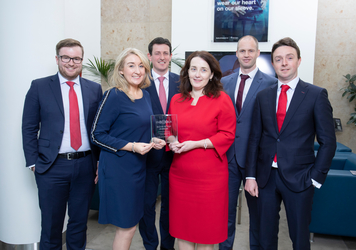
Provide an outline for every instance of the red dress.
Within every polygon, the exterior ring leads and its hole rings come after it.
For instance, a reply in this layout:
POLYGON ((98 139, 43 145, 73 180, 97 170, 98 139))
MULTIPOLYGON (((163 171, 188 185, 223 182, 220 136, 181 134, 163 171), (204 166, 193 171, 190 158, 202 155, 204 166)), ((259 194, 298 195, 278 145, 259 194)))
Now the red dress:
POLYGON ((235 137, 236 123, 235 109, 229 96, 225 93, 221 91, 221 95, 217 98, 201 96, 195 106, 190 105, 193 99, 182 101, 180 93, 172 97, 169 113, 178 115, 178 142, 190 140, 196 141, 209 138, 214 146, 214 149, 209 149, 199 148, 179 154, 174 154, 174 156, 169 175, 169 232, 174 237, 188 241, 201 244, 216 244, 222 242, 227 239, 228 225, 228 165, 226 152, 233 142, 235 137))

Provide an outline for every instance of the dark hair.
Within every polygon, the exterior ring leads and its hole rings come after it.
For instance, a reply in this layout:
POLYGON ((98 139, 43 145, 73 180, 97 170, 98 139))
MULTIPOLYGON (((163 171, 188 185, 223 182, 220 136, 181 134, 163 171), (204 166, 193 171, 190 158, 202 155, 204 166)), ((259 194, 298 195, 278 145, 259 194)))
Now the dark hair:
POLYGON ((273 63, 273 54, 276 49, 282 46, 288 46, 293 48, 296 49, 298 60, 300 57, 300 50, 298 46, 294 40, 289 37, 288 37, 281 39, 274 44, 272 48, 271 59, 273 63))
POLYGON ((59 52, 61 48, 66 47, 75 47, 77 46, 81 48, 82 50, 82 58, 84 54, 84 50, 83 47, 80 42, 74 39, 68 38, 69 39, 65 39, 58 42, 56 46, 56 55, 59 56, 59 52))
POLYGON ((188 57, 180 73, 180 92, 182 95, 183 100, 188 99, 186 98, 191 98, 190 93, 192 90, 192 86, 189 79, 189 70, 192 58, 199 57, 208 63, 210 68, 212 74, 213 72, 213 77, 203 89, 203 94, 209 97, 211 96, 218 97, 223 89, 223 85, 220 81, 222 77, 222 71, 221 73, 219 62, 211 54, 206 51, 195 51, 188 57))
POLYGON ((170 55, 172 53, 172 49, 170 41, 168 39, 160 37, 158 37, 154 39, 149 43, 148 48, 149 54, 152 55, 153 45, 157 44, 162 45, 160 44, 164 44, 168 46, 169 46, 170 55))

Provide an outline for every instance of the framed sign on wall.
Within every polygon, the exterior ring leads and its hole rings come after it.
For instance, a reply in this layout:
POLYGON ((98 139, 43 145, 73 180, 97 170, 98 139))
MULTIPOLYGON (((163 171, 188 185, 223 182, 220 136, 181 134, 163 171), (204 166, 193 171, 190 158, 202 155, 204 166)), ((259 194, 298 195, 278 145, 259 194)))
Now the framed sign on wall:
POLYGON ((237 42, 242 37, 246 35, 251 35, 257 38, 259 42, 268 42, 268 27, 269 5, 269 0, 214 0, 214 42, 237 42))

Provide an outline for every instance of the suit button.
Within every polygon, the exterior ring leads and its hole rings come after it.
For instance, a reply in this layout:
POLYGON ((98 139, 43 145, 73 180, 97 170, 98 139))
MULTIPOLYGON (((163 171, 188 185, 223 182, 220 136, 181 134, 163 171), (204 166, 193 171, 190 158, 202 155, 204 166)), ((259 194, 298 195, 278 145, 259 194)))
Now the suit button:
POLYGON ((58 146, 58 149, 60 149, 60 146, 58 146))
POLYGON ((277 139, 277 142, 280 142, 280 139, 277 139))
POLYGON ((60 130, 60 133, 63 134, 63 130, 60 130))
POLYGON ((241 123, 240 119, 238 122, 237 120, 237 123, 241 123))

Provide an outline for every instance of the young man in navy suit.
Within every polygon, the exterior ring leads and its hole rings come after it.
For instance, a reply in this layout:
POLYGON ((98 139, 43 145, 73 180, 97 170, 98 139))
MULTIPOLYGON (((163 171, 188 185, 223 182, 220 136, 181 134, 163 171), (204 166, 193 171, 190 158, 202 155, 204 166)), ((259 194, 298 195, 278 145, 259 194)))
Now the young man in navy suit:
POLYGON ((331 164, 336 148, 336 141, 333 120, 332 110, 326 90, 303 81, 298 76, 298 68, 301 62, 300 51, 296 43, 290 38, 284 38, 274 44, 272 50, 272 62, 278 77, 278 83, 260 92, 257 96, 253 114, 253 118, 246 163, 246 181, 245 190, 253 196, 258 197, 258 209, 260 217, 260 239, 261 249, 278 249, 278 233, 280 204, 283 201, 286 210, 289 232, 295 250, 310 250, 309 234, 314 188, 320 188, 324 182, 331 164), (317 156, 314 153, 314 144, 315 136, 320 145, 317 156))
MULTIPOLYGON (((221 79, 225 90, 229 95, 235 105, 237 123, 236 130, 236 136, 234 142, 227 152, 229 175, 229 210, 228 233, 228 239, 219 245, 219 250, 229 250, 233 248, 235 235, 236 215, 236 209, 241 181, 245 179, 245 166, 246 154, 251 125, 253 121, 252 114, 256 96, 258 92, 277 82, 277 79, 262 72, 257 68, 256 63, 257 58, 260 54, 258 47, 258 42, 256 38, 252 36, 244 36, 238 42, 236 55, 240 64, 240 68, 238 72, 221 79), (245 82, 243 87, 241 80, 245 75, 249 75, 245 82), (241 98, 239 106, 237 98, 241 98)), ((257 202, 256 198, 251 196, 247 192, 245 194, 249 210, 250 222, 250 249, 254 250, 259 249, 258 234, 258 227, 257 202)))
MULTIPOLYGON (((160 248, 162 250, 174 249, 174 243, 175 239, 169 233, 169 217, 168 213, 169 209, 169 189, 168 181, 169 175, 169 170, 173 157, 172 151, 165 152, 165 149, 150 151, 148 154, 146 168, 145 201, 144 215, 139 224, 139 229, 146 250, 156 250, 159 245, 157 231, 155 224, 155 207, 159 183, 159 177, 161 181, 161 197, 160 226, 160 237, 161 241, 160 248)), ((146 90, 150 93, 153 112, 155 115, 160 114, 167 114, 171 98, 178 93, 179 87, 179 76, 169 71, 169 66, 172 56, 172 51, 171 44, 169 40, 161 37, 157 37, 151 41, 148 47, 149 52, 148 57, 152 64, 152 77, 151 84, 146 90)))
POLYGON ((62 249, 62 232, 67 205, 69 218, 66 234, 66 243, 67 249, 76 250, 85 249, 86 241, 87 217, 94 188, 99 150, 90 143, 89 135, 95 114, 102 95, 101 85, 80 77, 84 52, 81 43, 73 39, 65 39, 56 44, 56 60, 58 67, 58 74, 33 81, 25 99, 22 124, 23 146, 27 166, 34 171, 38 189, 42 223, 40 250, 62 249))

